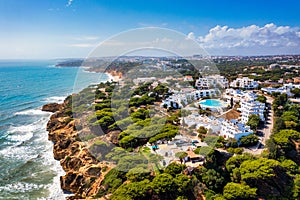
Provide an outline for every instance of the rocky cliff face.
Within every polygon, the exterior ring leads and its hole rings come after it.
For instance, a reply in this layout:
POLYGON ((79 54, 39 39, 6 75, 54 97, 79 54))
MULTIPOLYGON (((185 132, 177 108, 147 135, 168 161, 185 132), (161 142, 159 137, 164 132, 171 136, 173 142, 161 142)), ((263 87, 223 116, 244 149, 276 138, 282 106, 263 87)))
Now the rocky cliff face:
POLYGON ((43 105, 42 110, 43 111, 51 112, 55 112, 61 109, 62 108, 62 104, 54 103, 48 103, 50 104, 43 105))
MULTIPOLYGON (((47 129, 49 132, 48 139, 54 143, 53 154, 54 152, 54 158, 60 161, 62 167, 66 173, 66 175, 60 178, 61 188, 70 192, 74 193, 74 196, 68 197, 68 199, 80 199, 95 196, 100 188, 101 182, 104 177, 104 173, 102 173, 102 168, 106 165, 98 161, 90 154, 84 142, 81 142, 78 136, 78 132, 75 126, 76 120, 73 120, 70 116, 66 115, 66 108, 69 103, 71 103, 66 100, 64 103, 58 106, 47 106, 47 110, 56 111, 51 117, 47 125, 47 129)), ((110 170, 106 167, 106 172, 110 170)))

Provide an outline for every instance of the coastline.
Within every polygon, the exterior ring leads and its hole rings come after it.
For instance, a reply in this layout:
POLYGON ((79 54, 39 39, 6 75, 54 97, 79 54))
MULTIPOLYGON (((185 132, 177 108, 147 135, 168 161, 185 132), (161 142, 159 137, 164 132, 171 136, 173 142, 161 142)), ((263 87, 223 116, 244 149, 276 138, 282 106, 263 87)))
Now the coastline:
POLYGON ((65 172, 66 175, 60 176, 60 186, 64 193, 64 197, 67 199, 78 199, 95 196, 97 193, 105 174, 102 170, 105 166, 107 171, 107 165, 98 161, 98 160, 91 155, 86 144, 80 140, 76 127, 76 123, 79 123, 78 119, 70 120, 73 117, 66 113, 71 99, 67 98, 64 103, 60 104, 58 110, 54 112, 47 124, 48 140, 53 141, 53 151, 54 159, 59 161, 62 168, 65 172))
MULTIPOLYGON (((63 169, 61 165, 59 160, 56 160, 53 156, 53 142, 48 138, 47 140, 51 143, 51 147, 52 151, 50 156, 49 154, 49 157, 54 160, 55 164, 51 169, 56 172, 57 172, 57 175, 53 178, 53 182, 51 186, 49 188, 49 197, 47 198, 54 199, 66 199, 67 197, 71 195, 72 194, 66 193, 64 192, 60 185, 60 177, 65 175, 66 173, 63 169)), ((49 98, 48 101, 54 102, 45 104, 40 108, 41 112, 49 113, 49 115, 47 119, 47 123, 45 125, 46 127, 49 122, 53 113, 50 111, 43 110, 44 105, 55 104, 59 105, 62 104, 67 97, 68 96, 65 97, 57 97, 49 98)), ((47 135, 49 135, 49 133, 46 129, 47 135)))
MULTIPOLYGON (((97 193, 105 174, 102 170, 103 166, 107 169, 108 166, 100 162, 90 154, 85 142, 78 140, 79 136, 76 127, 77 119, 71 120, 73 116, 69 116, 66 111, 67 108, 70 102, 70 94, 60 104, 54 103, 45 104, 43 107, 50 105, 55 105, 47 124, 48 140, 52 142, 52 148, 53 150, 52 155, 57 162, 60 162, 60 167, 64 173, 58 173, 58 177, 54 177, 60 182, 60 189, 62 190, 65 199, 75 199, 95 196, 97 193), (89 187, 86 186, 88 183, 89 187)), ((112 73, 106 72, 107 77, 106 81, 119 81, 120 79, 112 73)), ((100 73, 98 72, 88 71, 86 67, 84 71, 88 73, 100 73)))

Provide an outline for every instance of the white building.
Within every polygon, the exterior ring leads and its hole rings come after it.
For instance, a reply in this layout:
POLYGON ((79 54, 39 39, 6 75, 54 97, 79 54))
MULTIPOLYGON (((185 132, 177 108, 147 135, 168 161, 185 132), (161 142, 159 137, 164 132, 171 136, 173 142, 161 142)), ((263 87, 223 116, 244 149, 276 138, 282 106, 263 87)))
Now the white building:
POLYGON ((190 103, 188 102, 192 102, 204 97, 209 97, 216 96, 216 91, 215 89, 197 90, 190 88, 183 88, 181 91, 174 94, 163 100, 161 106, 162 107, 164 107, 165 104, 168 107, 172 107, 178 109, 176 108, 181 108, 188 104, 190 103))
POLYGON ((196 113, 194 113, 190 115, 182 118, 182 121, 184 120, 184 123, 182 122, 181 123, 186 125, 187 127, 196 126, 196 130, 197 129, 202 126, 206 128, 207 130, 211 130, 214 133, 220 133, 221 125, 221 124, 224 119, 222 118, 216 118, 212 116, 208 116, 210 117, 196 113))
POLYGON ((234 102, 240 102, 242 100, 248 100, 255 99, 257 98, 257 94, 251 91, 244 91, 237 89, 229 88, 228 90, 227 88, 225 92, 222 97, 226 99, 229 104, 231 100, 231 98, 233 98, 234 102))
POLYGON ((184 81, 193 81, 193 77, 191 76, 185 76, 184 79, 184 81))
POLYGON ((235 138, 233 139, 239 140, 241 137, 246 136, 252 134, 253 134, 253 132, 250 128, 250 127, 245 125, 245 124, 239 122, 239 121, 233 119, 229 121, 228 120, 224 120, 222 123, 220 134, 220 136, 224 137, 226 139, 231 138, 235 138))
POLYGON ((152 82, 156 80, 156 77, 146 77, 142 78, 137 78, 133 80, 134 84, 137 85, 141 84, 142 83, 152 82))
POLYGON ((230 83, 230 87, 238 88, 249 89, 255 89, 260 85, 255 81, 253 80, 255 79, 249 79, 248 77, 244 77, 242 78, 238 78, 232 82, 230 83))
POLYGON ((282 87, 278 88, 270 88, 272 87, 266 88, 262 88, 261 90, 266 93, 268 94, 277 93, 282 93, 280 94, 284 93, 288 95, 289 96, 293 96, 293 93, 292 95, 291 90, 296 88, 300 89, 300 84, 296 84, 288 83, 289 84, 284 84, 282 87))
POLYGON ((228 79, 223 76, 217 75, 213 75, 209 76, 197 79, 195 84, 196 88, 203 89, 214 88, 219 87, 223 88, 227 88, 229 85, 228 79))
POLYGON ((238 109, 241 111, 241 122, 243 123, 247 123, 249 119, 249 116, 253 114, 257 115, 260 117, 261 121, 265 121, 264 113, 265 109, 265 104, 255 100, 256 99, 252 99, 250 100, 241 100, 240 105, 242 106, 238 109))

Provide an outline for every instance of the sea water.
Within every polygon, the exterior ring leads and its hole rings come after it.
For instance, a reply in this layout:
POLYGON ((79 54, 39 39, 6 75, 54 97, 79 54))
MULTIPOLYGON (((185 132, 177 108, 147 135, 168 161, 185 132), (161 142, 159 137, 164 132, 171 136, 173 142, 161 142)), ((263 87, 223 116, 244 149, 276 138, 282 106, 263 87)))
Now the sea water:
POLYGON ((100 81, 106 81, 108 76, 101 74, 85 72, 83 68, 69 67, 59 68, 55 67, 55 61, 0 61, 0 199, 64 199, 64 194, 60 187, 59 176, 65 175, 58 161, 54 160, 52 150, 53 144, 47 140, 48 136, 46 129, 46 125, 51 113, 41 111, 41 105, 52 102, 62 102, 66 96, 74 92, 79 92, 72 89, 76 81, 76 90, 83 89, 92 83, 96 83, 100 81), (78 73, 80 73, 80 80, 76 79, 78 73))

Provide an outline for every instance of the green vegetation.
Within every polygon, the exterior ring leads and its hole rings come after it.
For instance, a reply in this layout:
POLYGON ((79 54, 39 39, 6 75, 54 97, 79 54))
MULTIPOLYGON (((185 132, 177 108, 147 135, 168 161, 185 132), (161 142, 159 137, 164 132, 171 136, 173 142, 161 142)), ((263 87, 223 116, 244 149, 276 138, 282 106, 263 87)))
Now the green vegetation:
POLYGON ((251 135, 241 137, 240 142, 242 146, 247 147, 256 145, 258 143, 259 139, 256 135, 252 134, 249 134, 251 135))
POLYGON ((260 123, 260 117, 257 115, 253 114, 251 115, 250 115, 248 120, 247 125, 250 126, 251 129, 255 131, 256 131, 260 123))
POLYGON ((294 88, 296 89, 292 89, 291 92, 291 94, 292 92, 295 98, 299 98, 300 96, 300 89, 298 88, 294 88))
POLYGON ((205 127, 201 126, 200 126, 198 130, 198 134, 199 132, 198 137, 202 140, 203 140, 208 131, 205 127))
MULTIPOLYGON (((299 199, 300 183, 299 167, 300 163, 299 149, 300 133, 300 107, 289 102, 286 95, 277 95, 273 104, 273 109, 276 117, 273 133, 267 144, 268 150, 261 155, 254 156, 243 152, 243 148, 237 148, 238 144, 235 139, 225 139, 212 134, 203 127, 198 128, 199 137, 209 145, 205 147, 198 147, 194 152, 206 158, 203 165, 191 169, 182 164, 171 163, 163 170, 161 166, 161 157, 156 155, 149 147, 141 147, 148 142, 155 144, 159 140, 163 141, 170 140, 179 132, 180 117, 188 115, 189 111, 168 110, 166 115, 153 111, 150 106, 170 94, 167 86, 160 84, 154 88, 148 83, 140 85, 129 94, 116 90, 114 83, 101 83, 96 89, 89 88, 74 96, 75 103, 72 112, 68 112, 69 116, 89 114, 87 118, 89 127, 93 133, 85 136, 84 140, 92 140, 93 142, 89 147, 91 152, 97 159, 113 163, 117 166, 106 174, 96 197, 102 197, 107 194, 111 194, 110 198, 115 200, 132 199, 200 199, 203 194, 207 199, 228 200, 253 199, 261 198, 268 199, 299 199), (114 146, 95 137, 113 132, 117 132, 116 137, 114 146), (230 154, 216 150, 215 147, 221 148, 225 146, 230 154), (96 94, 97 104, 91 104, 95 99, 96 94)), ((221 62, 217 66, 227 70, 230 78, 235 78, 239 73, 243 73, 243 67, 232 68, 232 63, 221 62)), ((258 68, 249 70, 245 73, 261 73, 265 75, 262 80, 269 78, 275 80, 282 76, 282 70, 274 70, 274 77, 258 68)), ((240 144, 245 147, 257 144, 258 138, 254 134, 240 138, 240 144)), ((247 124, 255 131, 261 121, 257 115, 251 115, 247 124)), ((247 62, 241 61, 233 65, 239 66, 259 64, 260 61, 247 62)), ((186 156, 187 152, 178 152, 175 156, 181 159, 186 156)), ((263 96, 259 96, 258 101, 265 103, 267 99, 263 96)), ((190 65, 185 65, 191 68, 193 76, 199 76, 190 65)), ((128 70, 133 66, 121 64, 128 70)), ((204 113, 209 114, 209 110, 200 110, 204 113)), ((187 70, 182 72, 186 74, 191 74, 187 70)), ((185 63, 184 59, 176 61, 185 63)))
POLYGON ((224 188, 224 190, 223 194, 226 199, 231 200, 243 200, 241 199, 247 200, 254 199, 257 197, 256 190, 258 189, 254 188, 250 188, 250 186, 236 183, 230 182, 229 184, 228 182, 224 188))
MULTIPOLYGON (((229 61, 225 59, 216 59, 215 61, 216 65, 220 72, 220 74, 225 76, 230 80, 232 80, 236 78, 241 74, 250 78, 252 78, 259 81, 267 81, 265 80, 277 81, 281 78, 288 79, 297 76, 295 69, 291 68, 282 68, 284 69, 278 68, 274 69, 271 71, 265 70, 269 65, 274 63, 274 61, 272 60, 262 60, 264 59, 257 60, 253 60, 245 59, 237 61, 229 61)), ((291 61, 284 64, 299 64, 299 62, 297 61, 291 61)))
POLYGON ((275 159, 280 159, 284 158, 291 159, 299 165, 300 163, 300 157, 297 151, 297 145, 300 139, 300 116, 299 114, 300 106, 296 105, 290 104, 285 93, 276 97, 273 104, 273 108, 276 116, 275 121, 273 132, 269 141, 267 141, 267 145, 269 150, 269 157, 275 159))
POLYGON ((175 155, 176 157, 182 159, 188 155, 186 152, 177 152, 175 155))
POLYGON ((235 154, 242 154, 244 150, 242 149, 244 148, 234 148, 230 147, 226 150, 230 153, 235 154))
POLYGON ((261 95, 259 95, 256 100, 262 103, 266 103, 267 102, 267 98, 265 96, 261 95))

